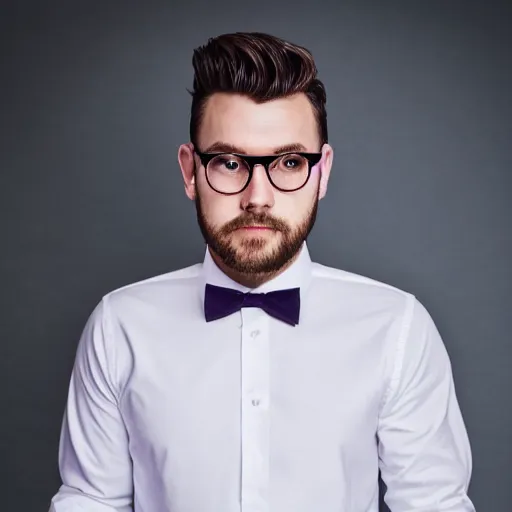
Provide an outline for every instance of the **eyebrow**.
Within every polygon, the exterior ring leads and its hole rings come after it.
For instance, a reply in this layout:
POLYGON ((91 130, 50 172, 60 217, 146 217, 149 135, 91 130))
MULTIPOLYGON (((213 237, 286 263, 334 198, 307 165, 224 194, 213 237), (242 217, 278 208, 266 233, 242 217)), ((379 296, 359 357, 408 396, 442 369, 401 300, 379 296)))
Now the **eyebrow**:
MULTIPOLYGON (((205 153, 212 153, 216 152, 223 153, 236 153, 246 155, 248 155, 244 149, 228 143, 218 141, 214 143, 206 148, 205 153)), ((299 143, 293 143, 274 148, 273 154, 278 154, 292 152, 306 152, 307 150, 305 146, 299 143)))

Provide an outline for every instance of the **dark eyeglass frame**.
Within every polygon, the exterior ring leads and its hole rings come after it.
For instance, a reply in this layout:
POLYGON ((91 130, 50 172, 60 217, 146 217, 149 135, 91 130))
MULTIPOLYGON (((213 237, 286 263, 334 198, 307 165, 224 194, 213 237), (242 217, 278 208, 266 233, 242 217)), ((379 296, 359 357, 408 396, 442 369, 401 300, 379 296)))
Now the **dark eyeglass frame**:
POLYGON ((198 156, 202 164, 205 168, 205 175, 209 186, 215 191, 224 195, 234 195, 239 194, 245 190, 251 181, 253 174, 254 166, 259 164, 264 166, 268 179, 274 188, 283 192, 294 192, 304 187, 309 180, 311 173, 312 167, 318 163, 322 157, 322 153, 300 152, 297 151, 271 155, 265 155, 257 156, 238 154, 240 153, 226 152, 206 153, 193 150, 198 156), (238 157, 243 160, 248 164, 249 170, 247 181, 243 188, 236 192, 222 192, 213 187, 209 180, 207 169, 208 163, 215 157, 222 155, 232 155, 238 157), (269 169, 271 163, 280 158, 289 155, 298 155, 304 157, 308 163, 308 174, 306 180, 301 186, 291 190, 278 187, 272 180, 269 169))

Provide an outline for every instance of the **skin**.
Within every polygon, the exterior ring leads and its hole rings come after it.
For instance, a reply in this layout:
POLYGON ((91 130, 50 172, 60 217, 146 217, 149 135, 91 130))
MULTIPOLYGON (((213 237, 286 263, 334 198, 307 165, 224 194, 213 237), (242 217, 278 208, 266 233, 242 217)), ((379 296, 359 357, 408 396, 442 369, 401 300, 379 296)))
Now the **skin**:
MULTIPOLYGON (((313 168, 308 182, 302 189, 292 192, 282 192, 274 188, 268 179, 263 166, 255 166, 253 176, 247 188, 239 194, 227 196, 212 190, 205 179, 205 170, 196 154, 192 142, 179 146, 178 157, 187 196, 195 202, 199 225, 214 261, 225 274, 243 285, 254 288, 277 276, 293 263, 314 224, 319 200, 325 196, 333 158, 333 151, 329 143, 321 146, 322 158, 313 168)), ((199 152, 219 152, 229 149, 222 146, 228 144, 238 149, 238 153, 250 155, 267 155, 289 151, 320 152, 321 142, 313 109, 306 95, 302 93, 258 104, 247 96, 229 93, 215 93, 207 101, 197 140, 199 152), (299 144, 302 148, 289 148, 299 144)))

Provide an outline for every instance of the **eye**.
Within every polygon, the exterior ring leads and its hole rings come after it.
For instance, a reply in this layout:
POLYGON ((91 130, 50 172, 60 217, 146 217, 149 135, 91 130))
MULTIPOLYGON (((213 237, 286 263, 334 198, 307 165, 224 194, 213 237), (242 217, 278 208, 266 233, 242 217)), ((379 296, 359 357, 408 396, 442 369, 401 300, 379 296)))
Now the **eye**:
POLYGON ((228 170, 233 171, 237 170, 239 166, 239 163, 235 160, 225 158, 223 159, 222 159, 220 163, 225 166, 228 170))
POLYGON ((297 167, 300 166, 300 161, 296 158, 287 158, 284 162, 285 167, 289 169, 292 169, 297 167))

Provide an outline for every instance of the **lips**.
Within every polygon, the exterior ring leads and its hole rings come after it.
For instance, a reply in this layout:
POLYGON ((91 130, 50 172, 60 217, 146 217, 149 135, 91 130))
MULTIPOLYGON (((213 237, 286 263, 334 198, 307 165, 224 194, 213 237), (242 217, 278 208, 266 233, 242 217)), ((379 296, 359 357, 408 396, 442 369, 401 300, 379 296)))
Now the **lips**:
POLYGON ((237 229, 255 230, 269 230, 273 229, 273 228, 266 226, 244 226, 240 228, 237 229))

